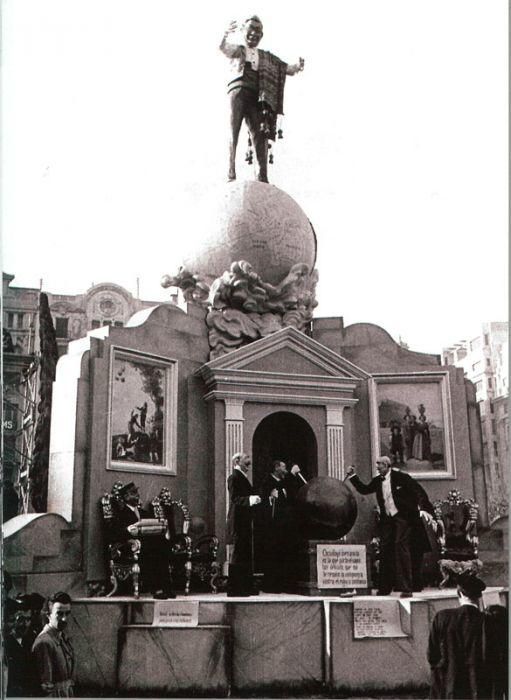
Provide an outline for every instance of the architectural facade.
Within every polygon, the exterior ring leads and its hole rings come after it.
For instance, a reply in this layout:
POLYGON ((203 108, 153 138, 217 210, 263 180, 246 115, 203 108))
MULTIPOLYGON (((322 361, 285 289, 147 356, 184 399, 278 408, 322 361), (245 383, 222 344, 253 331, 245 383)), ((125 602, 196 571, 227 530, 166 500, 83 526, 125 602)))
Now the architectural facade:
POLYGON ((481 334, 469 340, 462 340, 442 351, 443 364, 461 367, 466 377, 474 383, 481 417, 483 444, 483 455, 488 495, 488 509, 490 522, 508 513, 508 501, 509 477, 508 473, 509 457, 509 426, 508 403, 509 395, 508 340, 509 324, 505 322, 487 322, 482 324, 481 334))
MULTIPOLYGON (((4 479, 17 483, 26 479, 30 457, 33 428, 37 417, 37 359, 39 348, 38 308, 40 289, 12 286, 14 275, 3 273, 3 399, 4 479)), ((101 283, 93 286, 83 294, 63 295, 46 292, 56 332, 59 356, 64 355, 70 341, 83 337, 90 330, 104 326, 122 327, 135 312, 159 303, 138 299, 121 286, 110 283, 101 283)))

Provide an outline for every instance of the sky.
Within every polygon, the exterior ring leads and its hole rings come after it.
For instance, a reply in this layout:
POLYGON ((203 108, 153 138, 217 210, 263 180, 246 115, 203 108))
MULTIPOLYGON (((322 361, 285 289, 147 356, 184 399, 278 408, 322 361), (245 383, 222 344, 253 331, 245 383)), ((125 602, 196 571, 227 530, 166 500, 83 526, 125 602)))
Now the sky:
MULTIPOLYGON (((115 282, 135 293, 138 277, 141 298, 165 301, 170 293, 159 286, 163 273, 175 274, 187 251, 201 243, 211 225, 211 202, 226 185, 228 114, 225 86, 229 76, 227 60, 217 49, 228 22, 259 14, 265 26, 261 46, 291 63, 304 56, 305 71, 287 80, 283 140, 277 143, 269 181, 293 196, 313 223, 318 239, 318 316, 343 316, 345 324, 368 322, 382 326, 397 340, 401 337, 413 350, 438 353, 453 342, 478 335, 482 320, 507 320, 508 142, 508 20, 505 0, 317 0, 313 3, 235 2, 224 0, 179 3, 165 0, 3 0, 2 173, 2 268, 15 276, 14 286, 40 287, 54 293, 77 294, 100 282, 115 282)), ((251 179, 254 175, 243 162, 244 136, 240 137, 238 179, 251 179)))

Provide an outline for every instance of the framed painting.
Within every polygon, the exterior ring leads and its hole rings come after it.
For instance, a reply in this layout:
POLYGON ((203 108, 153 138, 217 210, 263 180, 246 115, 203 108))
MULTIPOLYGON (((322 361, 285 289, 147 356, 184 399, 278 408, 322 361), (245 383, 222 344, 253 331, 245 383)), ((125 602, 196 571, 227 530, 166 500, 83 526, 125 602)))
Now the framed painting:
POLYGON ((125 471, 176 474, 176 468, 177 362, 157 356, 116 347, 111 348, 110 376, 108 449, 107 468, 125 471))
POLYGON ((371 412, 371 440, 373 463, 378 455, 390 457, 394 466, 419 478, 455 478, 454 446, 452 435, 452 419, 448 372, 423 372, 404 374, 375 374, 370 381, 369 389, 371 412))

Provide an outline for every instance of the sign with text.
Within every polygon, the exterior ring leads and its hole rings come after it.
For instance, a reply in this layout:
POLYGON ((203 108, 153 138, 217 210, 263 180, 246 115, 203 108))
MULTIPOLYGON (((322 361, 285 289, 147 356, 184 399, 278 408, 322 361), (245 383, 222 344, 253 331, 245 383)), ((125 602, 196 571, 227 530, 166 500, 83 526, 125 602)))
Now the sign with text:
POLYGON ((362 599, 353 601, 354 629, 354 638, 359 639, 364 638, 403 637, 407 636, 402 627, 398 600, 386 599, 374 600, 362 599))
POLYGON ((198 621, 199 601, 194 601, 161 600, 163 601, 155 601, 153 619, 153 626, 176 627, 194 627, 198 625, 198 621))
POLYGON ((317 572, 318 588, 363 588, 367 586, 366 545, 329 544, 317 544, 317 572))

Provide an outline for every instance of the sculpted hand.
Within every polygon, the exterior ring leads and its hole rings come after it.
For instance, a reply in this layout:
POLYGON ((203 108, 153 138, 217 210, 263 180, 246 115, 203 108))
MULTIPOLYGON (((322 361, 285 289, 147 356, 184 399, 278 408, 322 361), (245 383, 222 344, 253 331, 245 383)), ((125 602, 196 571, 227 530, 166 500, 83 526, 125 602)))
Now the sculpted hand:
POLYGON ((431 524, 434 520, 433 516, 428 512, 423 510, 420 510, 420 517, 426 522, 431 524))
POLYGON ((249 502, 250 506, 257 505, 261 503, 261 498, 257 495, 253 495, 249 496, 249 502))
POLYGON ((272 490, 270 494, 270 497, 274 498, 278 498, 278 491, 276 488, 272 490))
POLYGON ((234 19, 233 21, 231 21, 225 33, 228 34, 232 33, 236 31, 238 27, 237 23, 234 19))
POLYGON ((298 465, 297 466, 296 464, 291 467, 291 474, 296 476, 296 475, 300 473, 300 469, 298 465))

